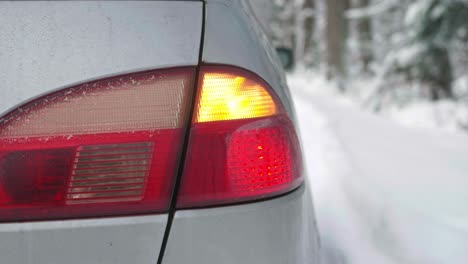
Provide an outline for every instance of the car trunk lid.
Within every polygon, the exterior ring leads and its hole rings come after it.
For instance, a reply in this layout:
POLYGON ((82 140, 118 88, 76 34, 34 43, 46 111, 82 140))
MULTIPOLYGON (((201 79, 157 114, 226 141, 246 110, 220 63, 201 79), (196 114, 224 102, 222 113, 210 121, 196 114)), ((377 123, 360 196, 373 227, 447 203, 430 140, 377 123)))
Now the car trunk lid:
POLYGON ((198 64, 203 10, 202 2, 162 1, 71 1, 55 2, 37 1, 27 2, 0 2, 0 28, 2 35, 0 46, 0 142, 0 175, 3 184, 0 196, 2 207, 1 222, 13 222, 0 224, 0 231, 8 235, 8 241, 0 240, 0 244, 12 243, 28 248, 28 255, 0 251, 7 263, 34 263, 39 259, 41 263, 127 263, 132 255, 141 263, 155 263, 166 228, 168 211, 178 158, 184 138, 184 128, 189 121, 190 96, 194 88, 195 68, 198 64), (134 206, 135 199, 144 199, 149 192, 153 202, 150 207, 140 206, 137 211, 123 208, 134 206), (160 186, 163 178, 168 179, 163 191, 144 187, 144 183, 160 186), (55 245, 64 254, 44 254, 55 245), (107 221, 100 216, 131 216, 107 221), (135 215, 154 213, 154 218, 145 216, 140 219, 135 215), (78 242, 80 246, 80 258, 74 257, 78 242), (167 147, 172 155, 161 155, 167 147), (28 187, 32 195, 17 186, 28 187), (81 230, 79 236, 73 235, 76 228, 81 230), (164 195, 163 206, 156 205, 164 195), (61 174, 67 174, 69 178, 62 180, 61 174), (50 196, 50 190, 55 188, 57 192, 50 196), (19 176, 24 181, 17 185, 19 176), (155 114, 150 116, 143 108, 155 114), (75 220, 85 217, 93 220, 75 220), (146 229, 150 235, 142 236, 146 229), (79 122, 67 122, 72 119, 79 122))

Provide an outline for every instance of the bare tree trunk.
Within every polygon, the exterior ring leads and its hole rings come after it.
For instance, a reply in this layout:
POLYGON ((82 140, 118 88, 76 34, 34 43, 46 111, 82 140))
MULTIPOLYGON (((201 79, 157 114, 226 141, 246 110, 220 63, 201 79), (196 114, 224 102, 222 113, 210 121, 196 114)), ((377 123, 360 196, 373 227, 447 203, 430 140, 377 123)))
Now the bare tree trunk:
MULTIPOLYGON (((359 56, 362 63, 363 71, 367 73, 371 72, 370 68, 370 64, 374 57, 372 47, 372 26, 370 17, 366 16, 361 18, 357 22, 358 41, 359 49, 359 56)), ((370 0, 356 0, 356 8, 364 8, 370 5, 370 0)))
POLYGON ((303 22, 304 30, 304 50, 303 54, 305 55, 305 63, 308 64, 312 63, 312 61, 307 61, 308 59, 311 60, 311 58, 313 51, 314 47, 313 46, 314 40, 313 42, 315 24, 314 21, 314 17, 312 16, 312 12, 314 9, 315 5, 314 0, 305 0, 303 6, 303 7, 305 11, 305 17, 303 22))
POLYGON ((449 98, 453 98, 452 81, 453 75, 449 53, 447 49, 442 47, 432 47, 430 54, 427 55, 433 59, 429 62, 434 64, 425 71, 424 70, 423 81, 429 84, 430 92, 430 96, 433 101, 449 98))
MULTIPOLYGON (((304 65, 304 49, 305 39, 304 22, 303 24, 304 19, 302 10, 303 6, 295 4, 294 5, 294 12, 293 17, 294 21, 293 26, 294 24, 294 32, 295 40, 294 51, 296 66, 300 67, 304 65)), ((290 1, 293 2, 295 1, 290 1)))
MULTIPOLYGON (((345 20, 344 13, 349 5, 349 0, 326 0, 327 8, 326 15, 326 29, 327 51, 327 78, 331 79, 335 78, 339 80, 343 79, 346 75, 345 60, 345 56, 347 33, 347 21, 345 20)), ((343 86, 339 88, 343 90, 343 86)))
MULTIPOLYGON (((288 14, 286 20, 284 21, 286 30, 288 33, 288 41, 290 45, 290 49, 291 48, 295 51, 297 43, 296 28, 296 19, 294 15, 295 11, 295 8, 294 3, 288 2, 286 2, 284 7, 285 9, 284 11, 288 14)), ((296 58, 294 58, 295 60, 296 62, 296 58)))

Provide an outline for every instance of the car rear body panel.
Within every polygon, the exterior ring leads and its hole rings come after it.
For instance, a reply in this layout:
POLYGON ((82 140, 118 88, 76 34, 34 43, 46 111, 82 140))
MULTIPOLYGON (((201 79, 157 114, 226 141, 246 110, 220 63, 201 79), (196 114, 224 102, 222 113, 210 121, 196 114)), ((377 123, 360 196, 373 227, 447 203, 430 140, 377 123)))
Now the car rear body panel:
MULTIPOLYGON (((294 112, 285 77, 275 53, 249 9, 247 0, 209 0, 205 3, 178 1, 93 1, 71 2, 32 2, 0 3, 0 29, 5 33, 0 45, 0 76, 2 80, 0 92, 0 113, 35 96, 77 83, 128 72, 177 66, 190 66, 199 64, 200 39, 202 34, 203 7, 206 13, 202 59, 204 63, 231 65, 249 70, 262 78, 274 89, 290 117, 294 120, 294 112)), ((156 263, 162 246, 164 257, 158 258, 166 264, 190 263, 199 264, 238 263, 253 264, 318 263, 319 245, 309 186, 307 182, 298 189, 282 196, 263 201, 202 209, 178 210, 169 218, 167 214, 108 218, 0 224, 0 259, 1 263, 22 264, 82 263, 117 264, 132 263, 139 264, 156 263), (166 230, 167 220, 172 221, 170 229, 166 230)))

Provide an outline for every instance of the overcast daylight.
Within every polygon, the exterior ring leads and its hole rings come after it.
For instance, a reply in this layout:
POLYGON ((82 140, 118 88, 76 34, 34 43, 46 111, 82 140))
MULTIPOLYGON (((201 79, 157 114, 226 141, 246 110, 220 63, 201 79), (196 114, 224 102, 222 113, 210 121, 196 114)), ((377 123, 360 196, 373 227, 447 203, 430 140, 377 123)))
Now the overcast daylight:
POLYGON ((211 0, 41 1, 0 1, 0 264, 411 264, 468 264, 468 26, 468 0, 211 0))

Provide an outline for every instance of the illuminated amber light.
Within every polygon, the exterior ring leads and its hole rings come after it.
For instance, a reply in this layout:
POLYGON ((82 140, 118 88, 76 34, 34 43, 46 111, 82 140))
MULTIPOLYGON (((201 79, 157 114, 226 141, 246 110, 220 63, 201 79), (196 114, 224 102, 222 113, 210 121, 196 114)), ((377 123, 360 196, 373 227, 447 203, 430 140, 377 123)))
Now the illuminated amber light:
POLYGON ((271 116, 276 113, 276 106, 271 96, 262 85, 254 81, 248 79, 244 77, 225 73, 204 73, 202 88, 198 103, 198 111, 194 122, 205 122, 253 118, 271 116))

